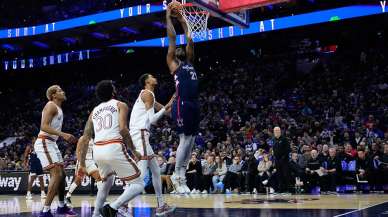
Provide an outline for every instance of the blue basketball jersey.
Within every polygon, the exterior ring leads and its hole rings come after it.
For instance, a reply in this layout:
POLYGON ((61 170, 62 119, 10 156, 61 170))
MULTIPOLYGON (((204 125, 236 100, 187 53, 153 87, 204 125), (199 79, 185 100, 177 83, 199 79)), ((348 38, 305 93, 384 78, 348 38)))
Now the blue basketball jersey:
POLYGON ((190 64, 186 62, 181 62, 181 64, 180 65, 176 71, 174 76, 176 88, 176 97, 178 101, 197 101, 198 99, 198 79, 197 74, 193 66, 190 64))

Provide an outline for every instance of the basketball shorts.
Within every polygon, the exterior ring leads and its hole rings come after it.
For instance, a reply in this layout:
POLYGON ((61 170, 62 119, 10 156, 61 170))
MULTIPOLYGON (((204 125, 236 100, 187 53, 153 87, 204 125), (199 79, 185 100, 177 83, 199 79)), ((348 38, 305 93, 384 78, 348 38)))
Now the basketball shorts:
POLYGON ((108 140, 110 141, 96 142, 93 148, 93 158, 98 167, 99 172, 102 180, 104 180, 111 175, 116 174, 121 180, 130 182, 134 181, 140 176, 140 172, 135 162, 129 155, 124 143, 120 140, 108 140))
POLYGON ((38 137, 38 138, 35 143, 34 146, 35 151, 39 159, 44 170, 48 170, 52 168, 56 165, 60 165, 63 166, 63 160, 62 155, 57 145, 55 140, 49 137, 38 137))
POLYGON ((150 134, 148 130, 143 129, 141 130, 131 130, 130 133, 132 140, 137 152, 138 152, 142 155, 142 159, 139 160, 149 160, 153 158, 154 157, 154 153, 152 148, 149 142, 150 134))
POLYGON ((38 160, 38 162, 35 162, 31 163, 30 168, 30 176, 42 176, 43 174, 43 169, 41 164, 38 160))
POLYGON ((172 118, 176 126, 176 130, 178 134, 184 133, 186 136, 195 135, 198 133, 199 129, 200 116, 199 103, 194 101, 177 101, 173 104, 172 109, 172 118))

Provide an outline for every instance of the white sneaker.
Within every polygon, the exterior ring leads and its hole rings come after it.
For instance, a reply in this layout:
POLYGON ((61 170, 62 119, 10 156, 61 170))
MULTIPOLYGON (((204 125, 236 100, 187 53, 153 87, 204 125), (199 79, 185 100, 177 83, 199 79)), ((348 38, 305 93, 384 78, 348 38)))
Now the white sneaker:
POLYGON ((252 193, 255 194, 257 194, 257 190, 258 189, 254 188, 252 193))
POLYGON ((268 184, 268 180, 266 180, 262 181, 262 183, 263 185, 267 185, 268 184))
POLYGON ((180 182, 180 178, 174 173, 171 177, 171 179, 174 189, 175 193, 180 194, 186 193, 185 192, 185 191, 182 187, 180 182))
POLYGON ((230 189, 226 189, 226 194, 231 194, 231 190, 230 189))
POLYGON ((188 186, 184 183, 184 184, 181 185, 183 192, 183 193, 190 194, 191 192, 188 186))
POLYGON ((208 191, 206 190, 204 190, 200 193, 203 194, 208 194, 208 191))
POLYGON ((41 197, 42 199, 46 198, 46 195, 44 191, 41 192, 41 197))
POLYGON ((32 200, 32 196, 31 192, 28 192, 26 196, 27 201, 28 200, 32 200))
POLYGON ((133 217, 132 213, 132 209, 124 206, 121 206, 117 211, 121 216, 126 217, 133 217))
POLYGON ((271 186, 269 192, 270 194, 274 194, 275 192, 273 188, 271 186))
POLYGON ((196 189, 193 189, 191 192, 191 194, 196 194, 197 193, 196 189))

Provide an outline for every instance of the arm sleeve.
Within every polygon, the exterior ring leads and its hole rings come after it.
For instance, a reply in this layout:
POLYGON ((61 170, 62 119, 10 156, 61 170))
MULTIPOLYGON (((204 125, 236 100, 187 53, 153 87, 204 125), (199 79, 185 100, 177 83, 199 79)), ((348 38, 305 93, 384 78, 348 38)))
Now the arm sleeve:
POLYGON ((155 124, 163 115, 165 111, 165 110, 164 106, 160 111, 155 114, 154 108, 152 108, 147 111, 148 117, 149 120, 151 124, 155 124))

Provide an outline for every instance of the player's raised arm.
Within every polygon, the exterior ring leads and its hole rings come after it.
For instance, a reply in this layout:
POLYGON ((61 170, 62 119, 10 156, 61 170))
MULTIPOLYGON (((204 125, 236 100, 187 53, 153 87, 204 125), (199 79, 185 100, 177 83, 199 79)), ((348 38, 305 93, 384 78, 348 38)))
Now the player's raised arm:
POLYGON ((166 11, 166 15, 167 33, 169 41, 169 44, 167 56, 167 64, 169 68, 171 74, 173 74, 176 70, 178 67, 178 62, 175 54, 176 50, 176 32, 171 19, 171 9, 169 6, 166 11))
POLYGON ((194 62, 194 44, 191 33, 187 25, 187 21, 185 20, 183 16, 178 16, 178 19, 181 25, 184 30, 185 35, 187 43, 186 48, 186 61, 193 65, 194 62))
POLYGON ((78 141, 76 150, 77 158, 81 165, 81 167, 85 167, 85 161, 88 148, 88 144, 91 138, 92 139, 94 135, 94 130, 92 118, 91 113, 90 115, 84 129, 83 136, 80 137, 78 141))
POLYGON ((128 125, 128 107, 125 103, 121 102, 118 103, 119 115, 119 125, 120 135, 122 136, 124 144, 127 145, 127 146, 135 156, 139 159, 141 158, 141 156, 137 151, 136 153, 136 149, 133 143, 129 132, 128 125))
POLYGON ((57 115, 58 111, 57 107, 55 106, 53 102, 48 102, 50 103, 47 103, 43 110, 43 115, 41 123, 41 130, 47 133, 52 135, 56 135, 63 138, 64 139, 68 142, 70 143, 74 143, 76 142, 76 138, 73 135, 56 130, 50 126, 50 124, 52 121, 55 115, 57 115))

